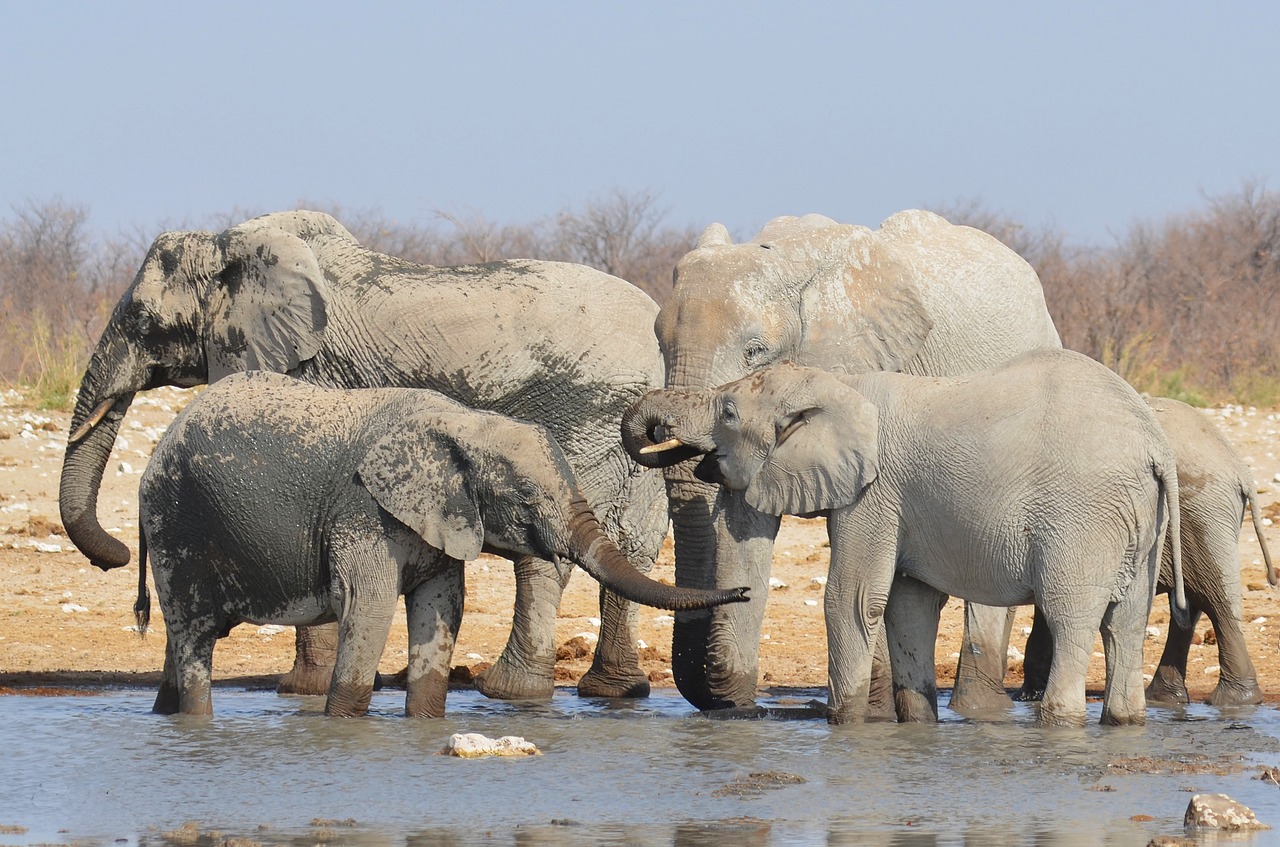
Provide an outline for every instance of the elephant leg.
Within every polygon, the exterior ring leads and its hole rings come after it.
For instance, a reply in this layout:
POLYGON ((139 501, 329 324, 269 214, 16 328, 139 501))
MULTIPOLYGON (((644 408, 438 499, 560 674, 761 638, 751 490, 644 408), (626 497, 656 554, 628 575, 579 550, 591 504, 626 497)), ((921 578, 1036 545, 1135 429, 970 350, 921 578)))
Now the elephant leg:
POLYGON ((1220 707, 1225 706, 1254 705, 1263 702, 1263 694, 1258 684, 1256 670, 1247 650, 1241 620, 1241 612, 1231 610, 1217 611, 1211 602, 1204 606, 1212 622, 1217 640, 1220 671, 1218 683, 1206 702, 1211 705, 1220 707))
POLYGON ((891 660, 894 699, 898 720, 902 722, 936 722, 938 718, 936 665, 934 660, 940 612, 947 599, 947 595, 922 582, 906 576, 898 576, 893 582, 886 609, 884 625, 891 660))
POLYGON ((862 515, 849 515, 853 510, 837 510, 830 515, 831 565, 824 602, 828 641, 829 699, 828 722, 832 724, 863 722, 867 717, 875 642, 880 638, 884 615, 894 575, 896 527, 869 527, 876 520, 862 515))
POLYGON ((175 714, 179 712, 180 706, 180 698, 177 680, 176 665, 173 658, 173 638, 168 636, 166 645, 164 666, 158 692, 152 710, 155 714, 175 714))
POLYGON ((877 640, 872 660, 871 678, 866 719, 870 721, 893 721, 898 719, 894 698, 894 692, 890 654, 887 637, 886 628, 882 626, 877 640))
POLYGON ((1100 722, 1105 725, 1143 725, 1146 721, 1146 703, 1143 688, 1143 645, 1151 601, 1150 583, 1143 585, 1136 579, 1123 599, 1117 602, 1109 604, 1103 616, 1100 627, 1106 664, 1106 677, 1103 708, 1100 722))
POLYGON ((324 624, 297 627, 295 637, 295 659, 292 669, 282 677, 277 686, 277 692, 281 694, 312 695, 324 695, 328 691, 335 661, 338 639, 337 624, 324 624))
POLYGON ((355 573, 396 573, 397 563, 379 561, 385 554, 371 554, 368 561, 354 567, 336 561, 333 566, 337 593, 336 608, 341 610, 338 622, 338 643, 334 669, 325 705, 325 713, 330 716, 355 717, 366 714, 372 695, 377 668, 389 635, 397 602, 397 582, 393 579, 381 580, 363 579, 357 582, 335 575, 355 573))
POLYGON ((187 624, 169 628, 169 645, 166 650, 166 666, 171 652, 173 677, 176 682, 178 713, 190 715, 212 715, 211 690, 212 660, 218 632, 213 626, 187 624))
POLYGON ((463 614, 464 583, 465 571, 460 562, 431 577, 406 596, 409 654, 406 678, 406 714, 411 717, 443 717, 451 660, 463 614))
POLYGON ((606 589, 600 589, 601 631, 591 667, 578 683, 579 696, 623 698, 642 698, 650 695, 649 677, 639 668, 639 657, 636 649, 638 608, 635 604, 621 598, 606 589))
POLYGON ((1025 646, 1024 671, 1024 679, 1022 687, 1015 698, 1019 701, 1026 702, 1038 701, 1043 698, 1051 664, 1053 652, 1052 637, 1041 610, 1036 606, 1034 613, 1032 629, 1025 646))
POLYGON ((950 707, 958 711, 973 712, 1009 708, 1012 703, 1004 685, 1009 639, 1015 613, 1014 608, 992 607, 966 602, 964 633, 950 707))
MULTIPOLYGON (((578 695, 590 697, 633 698, 647 697, 651 691, 648 676, 640 667, 637 649, 638 606, 602 588, 600 593, 601 629, 591 667, 578 682, 578 695)), ((651 571, 667 532, 669 523, 665 481, 659 472, 648 469, 637 469, 625 483, 619 499, 623 505, 616 515, 609 515, 603 520, 606 531, 633 564, 644 574, 651 571)), ((630 465, 624 450, 616 454, 619 461, 630 465)))
POLYGON ((1152 703, 1171 704, 1188 704, 1189 698, 1185 681, 1188 655, 1196 626, 1201 616, 1201 610, 1188 598, 1190 606, 1189 622, 1186 627, 1179 626, 1176 617, 1171 614, 1167 638, 1153 678, 1146 688, 1146 699, 1152 703))
POLYGON ((549 700, 554 691, 555 647, 555 623, 560 600, 570 567, 566 568, 563 577, 552 563, 532 557, 522 557, 515 562, 516 592, 512 629, 505 647, 495 664, 477 677, 476 686, 486 697, 508 700, 549 700))

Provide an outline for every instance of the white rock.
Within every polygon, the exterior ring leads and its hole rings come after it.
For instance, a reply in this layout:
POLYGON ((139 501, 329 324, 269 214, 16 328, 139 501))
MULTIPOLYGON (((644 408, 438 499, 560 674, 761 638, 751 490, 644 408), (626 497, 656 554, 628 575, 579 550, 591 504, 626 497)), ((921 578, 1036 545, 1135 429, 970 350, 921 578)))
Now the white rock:
POLYGON ((810 599, 804 601, 806 606, 817 606, 819 601, 810 599))
POLYGON ((62 612, 66 613, 83 612, 88 611, 88 608, 78 604, 70 603, 65 603, 60 606, 62 612))
POLYGON ((821 586, 825 586, 828 581, 828 576, 818 576, 811 579, 809 583, 821 586))
POLYGON ((771 590, 775 590, 782 589, 787 587, 787 583, 775 577, 769 577, 768 584, 771 590))
POLYGON ((658 615, 651 620, 656 625, 662 626, 674 624, 674 616, 670 615, 658 615))
POLYGON ((1206 828, 1224 830, 1249 830, 1270 829, 1270 826, 1260 823, 1252 810, 1225 794, 1197 794, 1192 797, 1184 816, 1184 826, 1188 828, 1206 828))
POLYGON ((484 657, 478 653, 471 652, 466 654, 466 658, 473 661, 478 660, 483 660, 484 657))
POLYGON ((1018 661, 1024 659, 1024 654, 1014 645, 1010 644, 1007 649, 1007 655, 1010 660, 1018 661))
POLYGON ((1212 665, 1204 668, 1203 673, 1207 675, 1219 672, 1220 668, 1219 665, 1212 665))
MULTIPOLYGON (((598 617, 589 617, 587 620, 590 625, 597 628, 601 627, 601 619, 598 617)), ((674 618, 671 619, 674 620, 674 618)))
POLYGON ((504 736, 497 739, 492 739, 478 733, 454 733, 441 752, 446 755, 464 758, 475 758, 491 756, 520 756, 541 755, 536 746, 522 737, 514 736, 504 736))
POLYGON ((281 633, 285 631, 287 627, 280 625, 273 625, 269 624, 260 626, 257 631, 257 635, 270 637, 281 633))
POLYGON ((1162 632, 1160 628, 1155 626, 1148 626, 1146 629, 1146 635, 1147 639, 1152 640, 1157 639, 1161 636, 1162 632))
POLYGON ((1264 616, 1260 616, 1252 620, 1252 623, 1257 624, 1262 624, 1266 623, 1268 619, 1264 616))
POLYGON ((642 639, 637 639, 636 645, 637 649, 647 649, 649 645, 642 639))
POLYGON ((60 544, 40 542, 35 540, 32 545, 37 551, 47 553, 53 553, 62 552, 63 548, 60 544))
POLYGON ((583 631, 575 634, 573 637, 579 637, 589 642, 593 642, 598 641, 598 637, 597 633, 587 631, 583 631))

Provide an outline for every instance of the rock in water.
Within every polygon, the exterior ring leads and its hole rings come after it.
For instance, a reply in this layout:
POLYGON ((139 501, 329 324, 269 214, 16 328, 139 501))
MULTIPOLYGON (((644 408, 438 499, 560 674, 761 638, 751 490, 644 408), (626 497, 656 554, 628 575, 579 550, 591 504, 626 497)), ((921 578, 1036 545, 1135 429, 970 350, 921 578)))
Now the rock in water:
POLYGON ((1227 794, 1197 794, 1192 797, 1184 817, 1184 826, 1234 831, 1271 829, 1270 826, 1260 823, 1251 809, 1226 795, 1227 794))
POLYGON ((456 733, 451 736, 441 753, 462 758, 474 758, 490 756, 519 756, 540 755, 540 752, 534 744, 519 736, 504 736, 497 739, 492 739, 478 733, 456 733))

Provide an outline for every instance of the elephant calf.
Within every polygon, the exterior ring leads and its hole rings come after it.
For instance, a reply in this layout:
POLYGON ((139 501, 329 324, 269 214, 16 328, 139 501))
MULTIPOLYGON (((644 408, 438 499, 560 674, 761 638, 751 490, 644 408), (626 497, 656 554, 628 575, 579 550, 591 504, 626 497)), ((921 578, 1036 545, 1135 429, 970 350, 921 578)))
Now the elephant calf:
POLYGON ((703 453, 698 475, 740 492, 750 507, 770 515, 827 512, 832 555, 825 601, 829 648, 829 721, 862 720, 867 707, 873 652, 883 622, 887 630, 897 713, 901 720, 937 720, 934 653, 939 614, 948 594, 995 607, 1036 603, 1044 612, 1055 648, 1038 721, 1046 725, 1082 725, 1085 719, 1085 677, 1095 634, 1101 629, 1107 667, 1102 722, 1117 724, 1144 723, 1143 642, 1167 524, 1171 536, 1174 594, 1180 616, 1186 616, 1178 532, 1178 483, 1172 449, 1148 405, 1114 372, 1078 353, 1044 349, 1020 355, 1004 365, 961 377, 927 377, 885 372, 846 376, 785 363, 713 390, 649 392, 624 416, 623 439, 632 455, 686 457, 703 453))
POLYGON ((204 392, 174 420, 143 475, 140 488, 141 568, 138 622, 145 629, 150 606, 145 586, 146 553, 150 555, 168 634, 163 678, 154 709, 158 712, 209 713, 212 655, 216 640, 240 622, 302 625, 338 621, 338 654, 326 701, 327 715, 359 715, 367 712, 376 672, 400 594, 406 597, 409 642, 406 711, 411 716, 442 716, 452 652, 463 609, 464 562, 483 551, 538 557, 565 569, 570 558, 612 591, 636 602, 672 609, 699 608, 745 598, 745 590, 709 591, 671 587, 650 580, 634 568, 600 528, 559 448, 543 428, 489 412, 472 410, 431 391, 408 389, 323 389, 275 373, 254 372, 229 376, 204 392))

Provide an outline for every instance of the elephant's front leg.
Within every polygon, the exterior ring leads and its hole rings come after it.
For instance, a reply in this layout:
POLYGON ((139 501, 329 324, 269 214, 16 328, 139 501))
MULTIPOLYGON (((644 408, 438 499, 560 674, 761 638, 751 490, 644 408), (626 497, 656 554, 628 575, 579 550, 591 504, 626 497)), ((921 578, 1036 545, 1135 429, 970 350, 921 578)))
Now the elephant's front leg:
POLYGON ((487 697, 508 700, 549 700, 554 691, 555 649, 555 623, 561 596, 571 568, 565 567, 563 576, 551 562, 531 557, 523 557, 515 562, 516 592, 512 629, 503 651, 493 666, 482 673, 476 681, 476 687, 487 697))
POLYGON ((326 701, 325 714, 332 716, 352 717, 366 715, 371 699, 378 665, 389 635, 398 597, 397 564, 382 552, 353 556, 346 566, 334 563, 335 607, 340 610, 338 624, 338 645, 334 670, 326 701), (352 579, 351 574, 361 574, 360 579, 352 579))
POLYGON ((880 635, 893 576, 896 553, 896 528, 889 526, 869 526, 873 521, 856 508, 832 512, 827 524, 831 543, 831 569, 825 593, 824 608, 828 639, 829 698, 828 722, 834 724, 861 722, 866 719, 870 692, 873 656, 880 635))
POLYGON ((1016 699, 1022 702, 1033 702, 1043 699, 1052 661, 1053 651, 1052 637, 1041 610, 1035 606, 1032 629, 1026 641, 1023 668, 1023 684, 1017 695, 1016 699))
POLYGON ((462 620, 465 591, 463 562, 448 562, 443 570, 406 595, 409 655, 406 679, 406 714, 411 717, 440 717, 444 715, 449 673, 458 630, 462 620))
POLYGON ((638 608, 636 604, 619 597, 612 592, 602 588, 600 592, 601 632, 591 667, 578 683, 579 696, 622 698, 640 698, 650 696, 650 686, 648 678, 639 667, 639 657, 636 649, 638 608))
POLYGON ((297 627, 295 637, 295 659, 292 669, 282 677, 277 686, 277 692, 281 694, 314 695, 323 695, 327 693, 333 672, 338 640, 338 629, 336 623, 297 627))
POLYGON ((971 712, 1010 708, 1012 701, 1004 686, 1009 641, 1015 610, 1011 608, 985 606, 966 601, 964 632, 950 707, 959 711, 971 712))
POLYGON ((948 598, 945 594, 911 577, 900 575, 893 581, 885 616, 885 626, 892 670, 894 702, 899 722, 936 722, 938 718, 936 665, 934 659, 940 613, 948 598))

